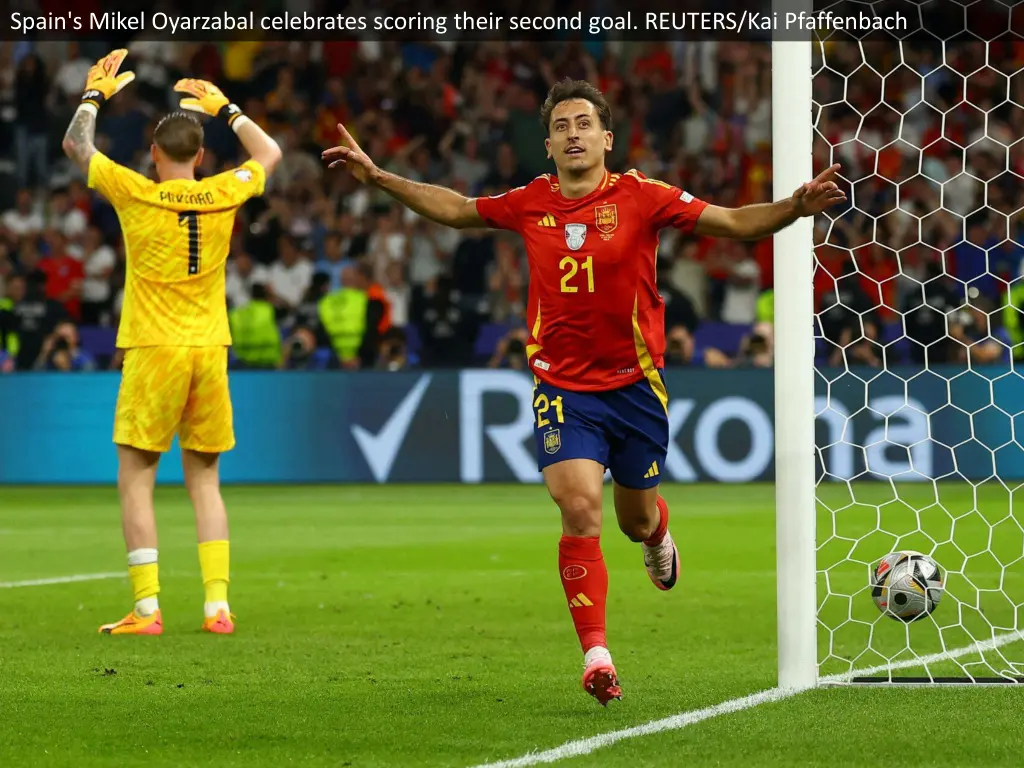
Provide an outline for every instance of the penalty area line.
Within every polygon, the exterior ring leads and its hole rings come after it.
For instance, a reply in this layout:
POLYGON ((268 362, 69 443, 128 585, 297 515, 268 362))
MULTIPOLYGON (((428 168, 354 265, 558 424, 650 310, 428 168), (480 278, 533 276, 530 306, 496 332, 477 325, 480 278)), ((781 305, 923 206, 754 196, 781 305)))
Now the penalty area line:
MULTIPOLYGON (((529 753, 517 758, 480 764, 473 768, 521 768, 563 760, 588 754, 621 741, 684 728, 718 716, 733 713, 789 698, 804 691, 797 689, 773 688, 700 709, 682 713, 636 726, 568 742, 548 750, 529 753)), ((888 665, 853 670, 847 673, 821 678, 821 683, 839 683, 856 677, 875 674, 885 671, 911 668, 953 660, 974 653, 994 650, 1002 646, 1024 639, 1023 632, 1011 632, 988 640, 976 642, 970 645, 899 662, 888 665)))
POLYGON ((125 572, 121 572, 113 573, 104 573, 81 574, 57 577, 6 582, 0 582, 0 589, 5 589, 62 584, 91 581, 115 578, 122 578, 126 576, 125 572))

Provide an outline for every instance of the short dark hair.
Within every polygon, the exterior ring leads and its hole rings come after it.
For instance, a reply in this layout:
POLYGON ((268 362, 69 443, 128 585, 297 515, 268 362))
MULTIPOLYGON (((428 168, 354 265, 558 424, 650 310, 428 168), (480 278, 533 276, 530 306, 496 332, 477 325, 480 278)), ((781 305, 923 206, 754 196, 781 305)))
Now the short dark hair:
POLYGON ((610 107, 603 93, 596 87, 587 81, 565 78, 553 86, 549 91, 541 108, 540 119, 546 131, 550 132, 550 121, 553 110, 561 102, 577 99, 588 101, 596 108, 603 130, 612 130, 612 116, 610 107))
POLYGON ((171 113, 161 119, 154 130, 153 139, 154 143, 174 162, 186 162, 194 158, 203 147, 204 133, 202 125, 196 117, 188 113, 179 111, 171 113))

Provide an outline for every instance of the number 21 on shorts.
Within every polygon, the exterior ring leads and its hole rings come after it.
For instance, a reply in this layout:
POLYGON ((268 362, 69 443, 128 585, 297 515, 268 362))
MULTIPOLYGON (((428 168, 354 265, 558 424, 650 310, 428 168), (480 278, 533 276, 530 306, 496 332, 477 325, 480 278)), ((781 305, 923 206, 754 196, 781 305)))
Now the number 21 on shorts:
POLYGON ((540 393, 535 398, 533 404, 537 417, 537 428, 542 428, 549 425, 552 421, 546 415, 550 409, 554 409, 554 417, 556 422, 560 424, 564 423, 563 403, 560 395, 551 400, 545 393, 540 393))

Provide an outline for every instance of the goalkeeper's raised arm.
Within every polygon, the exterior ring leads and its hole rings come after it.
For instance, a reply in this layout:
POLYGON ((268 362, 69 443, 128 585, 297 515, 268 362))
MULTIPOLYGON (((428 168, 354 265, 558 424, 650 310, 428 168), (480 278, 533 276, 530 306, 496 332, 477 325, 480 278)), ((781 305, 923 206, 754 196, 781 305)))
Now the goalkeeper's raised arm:
POLYGON ((345 166, 358 181, 379 188, 417 213, 438 223, 456 228, 480 227, 485 225, 483 218, 478 213, 475 199, 466 197, 457 192, 443 187, 415 182, 379 168, 359 146, 343 125, 339 124, 342 144, 323 151, 322 158, 329 162, 329 168, 345 166))
POLYGON ((62 143, 65 153, 84 173, 88 173, 90 160, 97 150, 94 144, 97 114, 102 105, 135 79, 134 72, 118 73, 127 53, 127 49, 116 49, 101 59, 89 69, 81 102, 72 119, 62 143))
POLYGON ((190 98, 183 98, 180 103, 180 108, 224 119, 236 134, 245 149, 254 161, 258 162, 269 177, 281 158, 280 146, 259 126, 245 115, 238 106, 230 102, 226 95, 215 85, 207 81, 195 79, 181 79, 173 87, 176 92, 187 94, 190 98))

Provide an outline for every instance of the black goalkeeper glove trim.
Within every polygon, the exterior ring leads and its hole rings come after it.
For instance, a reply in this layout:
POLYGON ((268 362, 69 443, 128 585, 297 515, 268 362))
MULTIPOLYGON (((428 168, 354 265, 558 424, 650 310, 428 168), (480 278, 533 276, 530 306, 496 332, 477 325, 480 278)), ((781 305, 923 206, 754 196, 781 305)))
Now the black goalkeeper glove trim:
POLYGON ((230 128, 238 118, 243 116, 243 113, 240 107, 233 103, 229 103, 221 108, 218 112, 217 117, 225 120, 230 128))
POLYGON ((106 102, 106 98, 101 91, 94 89, 87 89, 83 94, 81 98, 81 104, 90 104, 98 110, 106 102))

